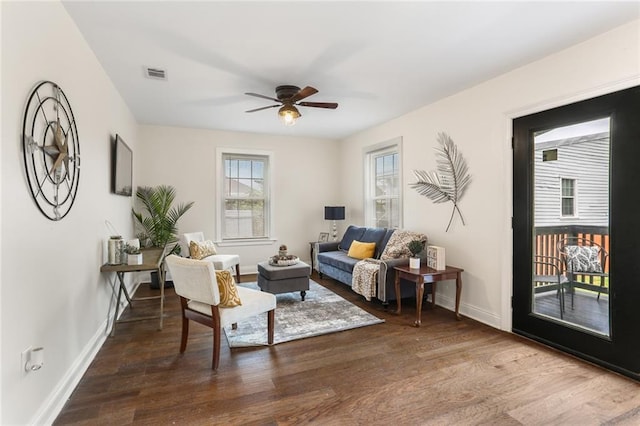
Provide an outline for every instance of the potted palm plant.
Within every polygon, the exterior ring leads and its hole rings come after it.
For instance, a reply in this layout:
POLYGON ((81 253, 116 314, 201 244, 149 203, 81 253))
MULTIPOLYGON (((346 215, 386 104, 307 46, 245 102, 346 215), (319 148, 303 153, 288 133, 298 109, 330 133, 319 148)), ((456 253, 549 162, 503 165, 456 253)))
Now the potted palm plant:
POLYGON ((407 245, 407 247, 411 253, 409 261, 409 265, 411 269, 416 269, 420 268, 420 258, 417 256, 424 250, 424 242, 420 240, 411 240, 407 245))
MULTIPOLYGON (((142 204, 143 210, 139 212, 134 209, 132 211, 135 221, 136 227, 139 231, 136 235, 139 239, 142 247, 155 247, 163 249, 174 243, 174 247, 166 255, 180 253, 180 247, 177 243, 178 220, 193 206, 194 202, 181 203, 174 206, 176 191, 171 185, 161 185, 154 187, 138 187, 136 194, 138 201, 142 204)), ((158 284, 154 287, 154 277, 152 273, 152 288, 159 288, 158 284)), ((155 279, 157 284, 157 273, 155 279)))

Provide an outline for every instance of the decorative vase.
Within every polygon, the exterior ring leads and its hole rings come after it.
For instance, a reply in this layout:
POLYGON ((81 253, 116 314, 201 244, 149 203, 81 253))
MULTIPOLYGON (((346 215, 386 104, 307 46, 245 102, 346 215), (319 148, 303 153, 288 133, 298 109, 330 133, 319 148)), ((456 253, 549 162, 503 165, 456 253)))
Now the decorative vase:
POLYGON ((141 265, 143 262, 143 256, 140 252, 139 254, 128 254, 127 257, 127 264, 130 265, 141 265))
POLYGON ((111 236, 108 242, 108 264, 113 265, 117 265, 122 263, 123 240, 121 236, 111 236))
POLYGON ((410 259, 409 257, 409 267, 412 269, 419 269, 420 267, 420 258, 415 258, 411 257, 410 259))

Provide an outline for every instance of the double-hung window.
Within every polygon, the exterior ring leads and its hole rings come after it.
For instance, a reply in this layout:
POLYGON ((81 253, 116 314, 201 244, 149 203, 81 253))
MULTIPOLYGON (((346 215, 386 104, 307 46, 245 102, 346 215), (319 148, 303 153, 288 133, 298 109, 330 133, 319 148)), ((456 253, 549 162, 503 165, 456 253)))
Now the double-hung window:
POLYGON ((221 150, 218 154, 219 161, 218 186, 218 234, 221 242, 261 241, 269 238, 271 229, 270 222, 271 193, 269 183, 271 157, 269 153, 253 151, 229 151, 221 150))
POLYGON ((572 217, 576 216, 576 179, 561 178, 561 213, 562 217, 572 217))
POLYGON ((372 147, 365 151, 365 221, 367 226, 394 228, 400 228, 402 224, 401 199, 402 195, 401 186, 401 163, 400 159, 401 141, 399 138, 392 141, 372 147))

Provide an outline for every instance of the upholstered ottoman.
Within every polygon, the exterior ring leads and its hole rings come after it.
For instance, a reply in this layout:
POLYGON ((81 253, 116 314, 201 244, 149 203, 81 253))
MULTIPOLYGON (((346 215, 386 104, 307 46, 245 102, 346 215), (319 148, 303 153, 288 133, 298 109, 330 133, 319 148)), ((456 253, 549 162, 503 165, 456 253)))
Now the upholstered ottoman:
POLYGON ((294 265, 286 266, 276 266, 270 265, 268 261, 258 263, 258 285, 261 290, 269 293, 276 294, 298 291, 300 291, 302 301, 304 301, 307 289, 309 291, 309 279, 311 271, 310 266, 301 261, 294 265))

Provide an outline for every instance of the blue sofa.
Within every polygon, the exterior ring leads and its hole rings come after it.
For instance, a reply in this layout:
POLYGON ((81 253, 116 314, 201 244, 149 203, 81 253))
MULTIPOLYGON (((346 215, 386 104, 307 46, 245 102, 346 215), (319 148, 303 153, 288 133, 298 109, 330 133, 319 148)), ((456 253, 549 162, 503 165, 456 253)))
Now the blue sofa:
MULTIPOLYGON (((351 287, 353 270, 359 259, 351 258, 347 254, 353 241, 368 242, 376 242, 374 258, 379 260, 395 229, 367 227, 361 227, 350 225, 345 232, 341 241, 333 242, 317 243, 315 252, 317 259, 317 269, 321 278, 328 276, 351 287)), ((395 273, 393 266, 408 265, 408 257, 394 259, 390 259, 380 262, 380 269, 378 273, 378 279, 377 298, 386 304, 390 300, 396 300, 394 285, 395 281, 395 273)), ((415 297, 415 286, 409 285, 401 285, 401 297, 415 297)))

